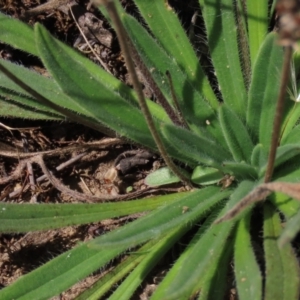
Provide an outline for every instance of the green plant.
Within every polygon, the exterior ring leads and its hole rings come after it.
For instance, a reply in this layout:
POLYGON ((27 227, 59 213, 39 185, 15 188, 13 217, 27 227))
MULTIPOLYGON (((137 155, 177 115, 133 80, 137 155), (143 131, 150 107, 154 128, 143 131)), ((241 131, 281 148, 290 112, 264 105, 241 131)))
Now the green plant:
MULTIPOLYGON (((45 299, 58 294, 131 247, 140 246, 110 274, 101 279, 92 289, 81 295, 81 299, 99 299, 116 283, 128 275, 109 299, 128 299, 150 271, 169 249, 194 227, 201 223, 200 227, 160 284, 151 299, 187 299, 192 295, 197 295, 198 299, 222 299, 226 290, 229 264, 233 254, 235 282, 240 299, 299 299, 299 266, 291 241, 299 230, 299 189, 297 184, 299 173, 299 103, 287 99, 284 110, 280 106, 276 111, 276 99, 291 98, 284 92, 292 46, 287 44, 284 63, 284 49, 276 43, 278 34, 268 32, 269 23, 275 7, 275 0, 270 7, 264 1, 199 0, 206 29, 209 50, 223 102, 220 104, 176 15, 167 2, 134 0, 150 32, 117 5, 122 22, 141 58, 151 73, 158 89, 155 94, 164 107, 174 106, 165 72, 170 73, 180 108, 166 112, 161 106, 149 100, 147 102, 160 138, 169 156, 194 169, 190 180, 202 187, 191 192, 126 202, 79 205, 26 205, 0 204, 1 232, 22 232, 47 229, 95 221, 149 210, 147 215, 114 231, 81 245, 57 257, 0 291, 2 299, 45 299), (263 246, 264 276, 258 263, 252 242, 257 240, 258 231, 251 229, 251 217, 256 216, 251 203, 268 197, 262 208, 263 246), (228 188, 222 189, 214 183, 225 180, 230 176, 234 180, 228 188), (274 118, 280 128, 272 138, 273 122, 274 118), (274 166, 268 159, 277 147, 274 166), (186 124, 175 125, 181 113, 186 124), (284 230, 281 225, 283 217, 286 222, 284 230), (278 149, 276 134, 281 138, 278 149), (282 67, 284 76, 280 77, 282 67)), ((138 104, 138 98, 133 91, 70 48, 54 38, 38 23, 33 29, 18 21, 0 14, 0 40, 39 57, 53 78, 44 78, 22 67, 3 60, 0 60, 1 104, 16 116, 22 103, 22 117, 62 119, 66 116, 101 131, 105 126, 132 140, 153 150, 157 149, 138 104), (38 112, 32 114, 31 110, 38 105, 38 112)), ((169 170, 160 170, 154 175, 167 182, 178 181, 169 170)), ((297 76, 299 56, 295 53, 293 57, 297 76)), ((149 184, 157 184, 151 176, 147 179, 149 184)), ((143 70, 143 66, 135 56, 136 64, 143 70)), ((292 96, 297 99, 297 87, 292 96)), ((105 7, 99 8, 106 15, 105 7)), ((1 115, 7 115, 4 109, 1 115)))

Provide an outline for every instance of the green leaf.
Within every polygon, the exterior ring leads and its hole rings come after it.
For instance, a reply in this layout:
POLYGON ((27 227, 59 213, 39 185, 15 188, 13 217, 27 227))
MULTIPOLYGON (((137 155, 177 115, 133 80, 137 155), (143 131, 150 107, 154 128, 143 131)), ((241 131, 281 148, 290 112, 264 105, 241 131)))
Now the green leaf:
POLYGON ((211 263, 206 270, 206 273, 201 281, 201 284, 199 284, 200 290, 200 294, 198 300, 214 299, 215 300, 224 300, 226 294, 225 294, 228 288, 228 271, 232 257, 233 243, 229 238, 226 242, 226 247, 223 248, 223 252, 220 257, 217 261, 211 263))
MULTIPOLYGON (((70 104, 69 98, 62 93, 58 85, 51 79, 29 70, 24 67, 11 63, 11 62, 0 59, 0 64, 2 65, 15 75, 16 77, 20 79, 27 85, 36 91, 41 94, 46 98, 59 105, 59 104, 63 107, 78 113, 84 113, 79 110, 77 104, 70 104)), ((33 111, 37 109, 38 110, 50 113, 51 114, 59 114, 57 111, 48 107, 44 104, 39 103, 37 100, 32 98, 32 96, 7 77, 4 73, 0 72, 0 85, 1 87, 0 92, 3 97, 13 98, 13 100, 17 102, 21 105, 24 105, 32 108, 33 111), (15 96, 19 94, 19 97, 15 96)))
POLYGON ((215 110, 218 106, 217 100, 214 97, 211 105, 202 95, 199 84, 187 77, 186 71, 182 71, 179 64, 173 56, 165 52, 161 47, 136 20, 126 14, 122 14, 122 19, 126 28, 143 60, 157 84, 171 104, 173 104, 170 92, 170 87, 165 72, 168 71, 171 75, 174 88, 179 104, 182 115, 187 123, 194 132, 200 133, 206 129, 216 135, 221 135, 217 131, 218 128, 215 110), (211 126, 206 126, 205 121, 210 120, 211 126))
POLYGON ((3 92, 3 89, 0 88, 0 103, 1 110, 0 114, 2 117, 17 118, 27 119, 50 120, 64 120, 64 117, 62 117, 57 114, 52 114, 46 111, 41 111, 36 108, 33 112, 32 107, 19 104, 22 102, 27 103, 25 102, 29 99, 25 96, 21 95, 17 95, 10 93, 3 92), (1 99, 6 93, 5 99, 1 99), (11 100, 16 100, 16 102, 11 100))
POLYGON ((93 286, 86 290, 77 297, 76 296, 76 300, 98 300, 108 292, 121 280, 133 270, 144 258, 146 256, 153 245, 154 241, 150 241, 144 245, 134 253, 127 257, 112 270, 103 276, 97 281, 93 285, 93 286))
POLYGON ((130 96, 130 92, 128 88, 96 65, 60 42, 51 37, 44 28, 37 24, 35 27, 36 38, 40 54, 43 62, 64 93, 70 97, 74 103, 80 107, 90 116, 111 128, 120 134, 128 137, 149 147, 154 148, 154 142, 143 116, 139 109, 133 104, 137 101, 131 96, 131 104, 123 99, 124 96, 130 96), (116 89, 122 90, 122 96, 116 89), (72 72, 68 71, 72 68, 72 72), (122 116, 119 115, 122 111, 122 116))
MULTIPOLYGON (((153 299, 163 299, 167 300, 180 299, 186 299, 190 296, 194 289, 202 279, 207 269, 211 266, 212 262, 219 259, 224 249, 227 245, 227 239, 236 221, 235 219, 209 227, 197 240, 190 251, 188 256, 184 256, 184 259, 180 263, 180 271, 174 272, 172 276, 172 281, 169 281, 169 285, 159 293, 160 298, 157 297, 153 299)), ((249 190, 249 188, 253 186, 253 182, 245 182, 239 186, 231 196, 225 207, 218 214, 215 218, 222 215, 239 201, 249 190)))
POLYGON ((22 50, 37 56, 38 55, 35 44, 34 33, 32 28, 26 24, 16 19, 6 15, 0 12, 0 21, 1 25, 0 36, 0 41, 8 44, 15 48, 22 50))
POLYGON ((200 5, 205 24, 208 37, 208 44, 212 61, 224 101, 237 115, 243 119, 245 119, 246 104, 246 91, 239 58, 239 53, 237 37, 237 32, 235 20, 235 7, 232 0, 199 0, 200 5))
POLYGON ((180 182, 180 179, 171 172, 168 167, 163 167, 149 174, 145 179, 145 184, 146 184, 153 187, 158 186, 180 182))
POLYGON ((257 178, 258 177, 257 170, 252 165, 244 163, 239 163, 227 161, 224 161, 222 165, 222 170, 224 173, 228 173, 234 176, 236 179, 241 180, 246 179, 250 179, 252 180, 257 178))
MULTIPOLYGON (((218 170, 214 168, 199 166, 197 166, 193 171, 191 178, 192 182, 196 184, 203 185, 210 185, 219 182, 224 176, 224 174, 218 170)), ((149 186, 160 186, 180 182, 180 179, 173 174, 166 166, 155 171, 148 175, 145 179, 145 183, 149 186)))
MULTIPOLYGON (((140 143, 151 148, 155 148, 155 145, 141 111, 136 106, 136 100, 130 89, 103 71, 96 65, 84 58, 73 50, 54 39, 41 27, 41 26, 35 25, 39 50, 41 53, 42 60, 59 84, 64 93, 70 97, 69 99, 88 115, 128 138, 140 143), (94 91, 101 90, 101 97, 94 91), (72 68, 72 72, 67 71, 72 68), (122 115, 119 114, 122 110, 122 115)), ((156 104, 152 103, 150 108, 156 107, 155 120, 163 119, 165 123, 171 122, 166 119, 166 114, 161 112, 160 115, 156 104)), ((186 157, 170 148, 170 154, 176 158, 185 162, 186 157)))
POLYGON ((279 248, 280 247, 282 247, 293 240, 300 231, 300 211, 298 211, 297 214, 290 218, 285 224, 285 226, 281 235, 278 241, 279 248))
MULTIPOLYGON (((57 295, 74 284, 105 264, 114 257, 126 249, 123 247, 114 247, 114 249, 103 250, 95 249, 90 249, 89 244, 83 244, 53 259, 49 262, 28 274, 22 277, 9 287, 5 288, 0 291, 0 299, 48 299, 53 296, 57 295)), ((130 206, 130 201, 126 203, 130 206)))
MULTIPOLYGON (((224 191, 215 186, 196 191, 127 202, 71 205, 10 205, 0 202, 0 232, 19 232, 46 229, 85 223, 156 209, 140 219, 85 244, 80 245, 22 277, 9 287, 0 290, 0 299, 50 299, 109 262, 128 248, 150 241, 134 253, 127 253, 128 260, 98 282, 92 292, 81 295, 83 299, 98 299, 122 281, 112 297, 130 299, 134 291, 166 251, 186 232, 200 223, 201 227, 196 235, 191 231, 192 241, 176 261, 152 299, 169 299, 184 300, 200 292, 199 299, 221 299, 227 286, 228 271, 234 242, 235 273, 239 298, 299 299, 299 265, 290 243, 279 249, 276 240, 282 232, 278 209, 282 212, 287 223, 279 242, 291 240, 299 229, 299 203, 282 194, 274 193, 269 197, 277 208, 264 208, 264 244, 266 261, 265 294, 261 291, 262 281, 251 244, 250 229, 250 208, 234 219, 217 225, 211 224, 237 203, 263 179, 271 135, 275 103, 277 98, 282 57, 282 49, 274 43, 276 34, 270 34, 265 38, 268 28, 268 8, 274 11, 275 2, 218 0, 199 0, 208 38, 209 51, 214 70, 217 80, 214 87, 221 92, 224 102, 218 115, 219 103, 177 16, 167 1, 151 1, 133 0, 142 14, 136 17, 147 25, 141 25, 123 10, 121 17, 134 43, 167 99, 171 103, 170 91, 164 74, 167 69, 171 74, 182 112, 188 124, 188 130, 173 125, 162 108, 153 101, 147 100, 169 155, 185 165, 195 167, 192 181, 203 185, 218 182, 225 174, 234 175, 236 179, 230 187, 224 191), (245 61, 249 60, 248 45, 250 50, 253 70, 248 100, 245 85, 250 82, 245 61), (245 16, 236 14, 237 8, 246 10, 245 16), (236 235, 230 233, 239 220, 236 235), (227 207, 221 207, 227 200, 227 207)), ((135 92, 88 60, 50 36, 40 25, 36 25, 35 32, 25 24, 0 14, 1 31, 0 40, 35 55, 39 54, 52 77, 47 78, 7 61, 0 60, 9 70, 33 89, 63 109, 59 113, 34 99, 4 75, 0 73, 0 102, 2 115, 30 117, 30 109, 35 117, 64 119, 68 115, 78 116, 79 122, 90 122, 88 126, 107 126, 137 143, 156 149, 139 108, 135 92)), ((298 130, 299 106, 289 102, 285 111, 281 142, 276 158, 274 176, 275 180, 294 182, 300 178, 300 162, 298 130)), ((151 182, 171 182, 177 179, 166 173, 164 169, 150 175, 151 182)))
MULTIPOLYGON (((295 144, 299 142, 300 130, 300 124, 294 127, 290 130, 286 131, 289 132, 285 135, 283 137, 281 141, 281 145, 288 144, 295 144)), ((299 114, 295 114, 296 117, 297 115, 297 121, 299 118, 299 114)), ((299 107, 300 109, 300 105, 296 105, 299 107)))
POLYGON ((284 164, 282 164, 280 168, 276 168, 273 177, 273 181, 295 182, 299 182, 300 170, 300 155, 296 155, 292 160, 288 161, 284 164))
POLYGON ((180 226, 173 230, 168 234, 164 237, 156 242, 154 246, 150 249, 148 254, 146 255, 144 259, 130 274, 122 283, 109 299, 111 300, 128 299, 132 299, 132 296, 136 289, 141 285, 143 281, 149 273, 159 262, 166 253, 188 230, 188 228, 180 226))
MULTIPOLYGON (((258 185, 258 182, 248 181, 250 180, 243 180, 234 191, 230 198, 233 202, 234 200, 232 199, 237 199, 241 200, 246 196, 258 185)), ((250 206, 249 206, 245 209, 237 214, 236 215, 233 219, 235 220, 239 220, 244 216, 250 211, 253 205, 252 205, 250 206)), ((228 209, 226 212, 226 213, 234 207, 229 205, 228 209)))
MULTIPOLYGON (((288 99, 286 99, 284 119, 283 118, 281 133, 281 139, 280 143, 281 145, 291 143, 295 143, 299 141, 299 137, 298 140, 296 135, 298 124, 300 111, 300 107, 299 102, 293 102, 297 99, 291 99, 289 96, 288 99)), ((296 97, 298 97, 298 90, 297 93, 296 97)))
POLYGON ((16 299, 20 300, 37 299, 48 299, 59 294, 67 289, 71 286, 106 264, 125 249, 116 247, 116 248, 107 250, 91 249, 86 244, 82 244, 58 256, 30 273, 20 277, 16 282, 0 291, 0 299, 16 299))
POLYGON ((213 141, 199 136, 185 129, 173 126, 166 125, 161 128, 164 136, 168 143, 168 148, 173 149, 179 153, 186 156, 186 161, 190 161, 198 164, 202 163, 208 166, 214 167, 218 169, 222 169, 221 165, 224 160, 230 158, 230 154, 219 145, 213 141))
POLYGON ((270 11, 270 16, 273 16, 274 14, 277 3, 277 0, 273 0, 271 1, 272 5, 270 11))
POLYGON ((222 300, 226 299, 226 293, 228 290, 228 281, 227 283, 228 275, 228 270, 230 267, 232 256, 232 240, 228 239, 219 259, 212 262, 210 266, 206 270, 206 274, 203 279, 201 284, 198 286, 201 288, 200 293, 198 300, 208 300, 206 299, 222 300))
POLYGON ((234 267, 236 283, 238 294, 239 300, 250 299, 262 299, 262 278, 260 270, 256 260, 251 240, 250 231, 250 219, 251 215, 249 212, 244 218, 240 220, 237 229, 234 246, 235 249, 234 254, 234 267))
MULTIPOLYGON (((159 44, 162 45, 170 57, 175 59, 176 63, 182 68, 182 71, 186 73, 187 77, 186 88, 185 86, 183 98, 188 99, 190 98, 186 96, 192 96, 191 91, 197 91, 204 95, 204 98, 209 102, 211 106, 215 108, 218 106, 218 102, 202 69, 192 47, 183 28, 178 19, 177 15, 167 2, 159 1, 150 1, 136 0, 135 3, 139 9, 140 12, 159 44)), ((176 75, 171 73, 172 77, 176 75)), ((198 106, 197 103, 194 104, 198 106)))
POLYGON ((268 2, 259 0, 247 0, 247 13, 248 27, 249 41, 250 53, 252 65, 254 65, 255 61, 258 56, 259 49, 265 38, 267 34, 268 30, 268 2))
MULTIPOLYGON (((206 86, 212 92, 206 77, 202 73, 201 78, 206 82, 201 85, 195 79, 195 74, 190 78, 187 73, 186 69, 182 70, 181 60, 186 58, 186 52, 182 58, 182 48, 186 47, 180 42, 181 47, 179 59, 177 61, 174 51, 174 47, 168 47, 171 49, 164 49, 158 40, 154 39, 148 32, 139 22, 129 15, 118 5, 120 15, 127 32, 146 66, 151 71, 151 75, 158 86, 170 104, 174 106, 170 91, 170 87, 165 73, 168 70, 172 78, 173 85, 179 104, 181 112, 186 122, 189 126, 191 130, 203 136, 208 134, 212 136, 221 143, 223 144, 224 140, 219 126, 218 125, 217 115, 215 111, 219 104, 214 94, 208 98, 205 96, 206 86)), ((189 66, 198 66, 199 62, 194 53, 191 51, 191 58, 189 66)), ((163 3, 147 3, 143 2, 142 6, 164 6, 163 3)), ((102 13, 108 17, 104 7, 100 8, 102 13)), ((186 36, 181 27, 178 33, 182 32, 186 41, 186 36)), ((197 72, 202 72, 200 65, 197 72)), ((163 33, 164 38, 168 37, 163 33)), ((173 18, 176 18, 172 12, 173 18)), ((153 21, 151 17, 150 23, 153 21)))
POLYGON ((280 73, 283 60, 283 48, 276 44, 277 35, 274 33, 269 33, 261 47, 256 61, 253 70, 252 78, 249 91, 249 96, 247 112, 247 126, 253 138, 254 142, 258 142, 262 144, 264 148, 268 151, 270 145, 272 133, 272 127, 275 111, 277 98, 280 84, 280 73))
POLYGON ((228 146, 232 154, 232 155, 236 162, 240 162, 242 161, 249 162, 254 145, 253 144, 247 130, 242 122, 239 118, 229 107, 226 103, 220 107, 219 112, 219 118, 220 124, 228 146))
POLYGON ((264 237, 265 265, 265 277, 266 277, 264 298, 265 300, 274 299, 281 299, 285 300, 299 299, 299 289, 300 285, 299 272, 299 265, 292 248, 290 244, 288 244, 283 248, 278 248, 277 240, 282 230, 279 216, 274 207, 266 203, 264 206, 264 237))
POLYGON ((214 168, 199 166, 197 166, 193 171, 193 173, 191 177, 192 182, 201 185, 210 185, 216 183, 218 183, 224 176, 225 175, 218 170, 214 168))
POLYGON ((262 144, 257 144, 254 148, 251 155, 251 165, 254 166, 258 167, 259 169, 263 166, 266 165, 268 157, 268 154, 264 148, 262 144))
POLYGON ((197 220, 202 216, 204 216, 210 208, 229 195, 228 191, 220 192, 220 189, 216 187, 208 187, 189 194, 171 204, 157 210, 125 226, 116 230, 109 235, 105 235, 94 240, 90 245, 92 247, 101 248, 114 247, 117 245, 125 245, 129 247, 140 244, 152 238, 158 238, 169 230, 181 224, 184 227, 189 227, 190 222, 197 220))
POLYGON ((240 61, 245 84, 247 91, 248 89, 251 78, 251 64, 249 44, 248 29, 247 15, 247 11, 244 0, 240 0, 236 1, 236 19, 237 27, 238 41, 240 57, 240 61))
POLYGON ((27 204, 8 204, 4 203, 0 204, 0 232, 10 233, 11 232, 27 232, 37 230, 53 229, 73 225, 85 224, 102 220, 146 211, 150 211, 158 207, 182 198, 185 194, 177 194, 153 197, 150 199, 137 200, 114 203, 88 204, 41 204, 37 205, 27 204))
MULTIPOLYGON (((210 229, 218 211, 222 208, 220 204, 214 211, 214 212, 209 215, 205 221, 200 227, 198 231, 194 235, 192 239, 189 243, 184 251, 176 261, 156 290, 153 295, 151 299, 156 300, 164 299, 166 290, 167 290, 179 273, 181 273, 182 267, 186 261, 193 253, 197 244, 205 232, 210 229)), ((203 285, 206 290, 204 291, 205 295, 209 293, 210 284, 209 284, 219 271, 220 268, 223 269, 219 264, 219 260, 216 259, 209 264, 199 281, 194 288, 193 294, 201 289, 201 295, 203 290, 203 285)), ((199 263, 199 258, 202 259, 199 256, 194 265, 196 267, 199 263)), ((187 297, 182 296, 178 296, 178 299, 186 299, 187 297)), ((232 250, 230 246, 225 248, 229 250, 229 254, 232 250)), ((216 289, 219 291, 219 288, 216 289)), ((227 267, 224 268, 227 269, 227 267)))
MULTIPOLYGON (((274 167, 279 167, 286 162, 300 154, 300 143, 296 144, 289 144, 281 146, 278 147, 276 153, 276 157, 274 165, 274 167)), ((266 171, 267 167, 267 163, 262 167, 261 172, 262 173, 264 173, 266 171)))
MULTIPOLYGON (((284 214, 285 218, 289 219, 295 215, 299 211, 300 207, 300 202, 291 198, 288 196, 284 194, 278 193, 274 193, 270 196, 270 200, 273 204, 275 206, 284 214)), ((281 179, 277 180, 280 181, 281 181, 281 179)))

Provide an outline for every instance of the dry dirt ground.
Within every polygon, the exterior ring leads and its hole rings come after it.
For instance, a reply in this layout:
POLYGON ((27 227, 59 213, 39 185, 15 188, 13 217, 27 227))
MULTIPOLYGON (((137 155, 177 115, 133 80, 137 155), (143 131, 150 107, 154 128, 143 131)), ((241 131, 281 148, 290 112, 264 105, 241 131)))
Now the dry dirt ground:
MULTIPOLYGON (((140 149, 133 145, 118 141, 103 147, 99 151, 90 146, 83 157, 77 158, 83 151, 80 146, 95 143, 108 139, 105 135, 80 125, 72 123, 37 121, 0 118, 0 151, 7 151, 13 153, 28 153, 40 151, 53 151, 45 159, 46 167, 53 171, 62 164, 62 169, 54 173, 64 187, 89 195, 101 196, 106 195, 113 196, 124 195, 128 190, 143 194, 146 188, 142 179, 162 162, 157 155, 148 154, 140 159, 140 149), (135 168, 128 169, 124 158, 128 158, 135 168), (119 169, 116 179, 112 173, 117 165, 119 169), (132 152, 138 150, 138 156, 132 152), (71 150, 63 152, 67 148, 71 150)), ((48 2, 43 0, 0 0, 0 11, 33 25, 36 22, 40 22, 56 37, 86 54, 92 60, 100 64, 87 47, 65 3, 72 4, 74 14, 102 61, 101 65, 121 80, 131 85, 114 33, 94 7, 86 11, 88 1, 83 0, 75 1, 53 0, 48 2)), ((87 240, 115 228, 138 216, 128 218, 117 219, 81 226, 76 226, 44 232, 32 232, 25 234, 0 234, 0 288, 11 284, 20 276, 27 273, 77 244, 78 242, 87 240)), ((46 180, 36 180, 44 174, 37 164, 28 163, 22 171, 16 173, 20 160, 19 156, 8 157, 0 155, 0 183, 1 188, 0 201, 16 203, 65 203, 83 201, 75 198, 66 191, 61 192, 46 180), (35 181, 30 181, 32 173, 35 181)), ((0 53, 1 57, 24 65, 42 74, 46 73, 40 61, 0 43, 0 53)), ((107 271, 102 269, 60 295, 57 299, 73 299, 107 271)), ((168 267, 166 259, 164 264, 160 265, 136 294, 133 299, 146 299, 155 285, 157 277, 168 267)), ((193 12, 192 6, 187 5, 187 1, 174 1, 174 5, 181 11, 183 20, 187 25, 190 19, 193 12)), ((123 5, 134 14, 134 7, 130 1, 124 0, 123 5)), ((145 85, 144 90, 147 97, 152 97, 151 93, 145 85)), ((112 268, 116 261, 106 268, 112 268)))

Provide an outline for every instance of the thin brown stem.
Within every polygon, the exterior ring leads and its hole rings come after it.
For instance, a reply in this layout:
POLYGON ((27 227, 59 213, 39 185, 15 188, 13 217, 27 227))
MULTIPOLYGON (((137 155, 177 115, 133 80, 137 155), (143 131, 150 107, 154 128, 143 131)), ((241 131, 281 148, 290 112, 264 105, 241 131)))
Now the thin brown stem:
POLYGON ((181 172, 170 158, 157 131, 151 114, 144 97, 140 83, 137 76, 132 58, 132 56, 136 56, 136 53, 132 54, 132 49, 133 47, 129 37, 127 34, 118 14, 116 7, 113 1, 109 0, 103 0, 100 2, 105 5, 107 10, 114 25, 117 35, 125 60, 128 71, 132 79, 133 85, 138 97, 139 103, 142 111, 144 115, 150 131, 157 146, 159 151, 165 162, 172 172, 183 182, 191 186, 189 179, 181 172))
POLYGON ((268 159, 267 169, 264 180, 265 183, 270 182, 273 173, 276 154, 277 149, 279 142, 280 133, 283 113, 285 100, 286 90, 288 82, 290 72, 290 63, 292 55, 292 47, 288 45, 285 49, 284 57, 284 61, 282 70, 280 87, 276 110, 274 118, 272 137, 271 142, 270 151, 268 159))
POLYGON ((134 62, 138 68, 141 72, 145 80, 154 94, 158 103, 161 105, 169 117, 175 125, 182 126, 182 123, 172 106, 170 105, 161 91, 154 80, 149 70, 145 65, 138 52, 134 46, 129 38, 128 37, 127 42, 130 48, 131 56, 134 62))
MULTIPOLYGON (((133 43, 126 32, 122 24, 123 29, 122 32, 122 38, 126 44, 126 46, 130 54, 130 58, 134 63, 140 71, 144 79, 147 83, 150 89, 154 94, 158 103, 161 105, 171 120, 175 125, 181 126, 183 125, 178 116, 173 108, 169 103, 158 86, 153 78, 151 73, 147 67, 144 63, 133 43)), ((94 4, 102 4, 109 7, 113 5, 113 0, 94 0, 94 4)), ((116 19, 110 15, 111 18, 114 24, 116 19)), ((122 49, 122 44, 120 38, 118 38, 122 49)), ((117 9, 115 7, 114 11, 117 13, 117 9)), ((117 26, 115 31, 118 32, 117 26)), ((126 57, 125 60, 126 62, 126 57)))

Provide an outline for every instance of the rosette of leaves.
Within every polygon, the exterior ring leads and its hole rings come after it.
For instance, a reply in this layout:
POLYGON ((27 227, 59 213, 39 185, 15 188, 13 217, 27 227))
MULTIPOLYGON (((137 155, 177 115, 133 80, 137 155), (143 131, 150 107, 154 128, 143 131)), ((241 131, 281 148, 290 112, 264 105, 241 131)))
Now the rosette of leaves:
MULTIPOLYGON (((116 2, 120 18, 132 43, 163 97, 176 114, 184 120, 184 126, 175 125, 171 115, 155 102, 146 101, 168 156, 189 167, 194 172, 183 175, 196 186, 193 191, 118 203, 52 205, 0 204, 0 231, 6 233, 51 229, 76 224, 83 224, 145 211, 146 215, 109 233, 77 246, 46 263, 0 291, 0 299, 47 299, 60 293, 129 249, 126 259, 81 295, 78 299, 100 299, 110 292, 110 299, 130 299, 147 275, 173 246, 185 236, 190 237, 150 299, 222 299, 228 287, 228 274, 233 273, 238 299, 299 299, 299 264, 291 242, 299 230, 299 175, 299 104, 295 101, 297 94, 298 55, 294 54, 295 72, 290 85, 292 93, 284 93, 286 104, 283 111, 271 184, 266 179, 272 139, 273 121, 277 118, 276 101, 281 91, 284 50, 277 42, 277 34, 269 31, 276 1, 263 1, 199 0, 207 38, 207 44, 217 86, 212 86, 176 14, 166 1, 149 1, 135 0, 143 25, 124 11, 120 4, 116 2), (261 199, 267 199, 256 211, 251 203, 261 199), (166 79, 166 71, 172 76, 172 85, 166 79), (221 188, 218 182, 228 183, 229 187, 221 188), (225 216, 227 221, 216 223, 225 216), (174 94, 179 101, 173 104, 174 94)), ((52 77, 43 77, 19 65, 0 59, 0 64, 8 71, 0 73, 1 111, 2 116, 19 116, 23 118, 60 119, 69 118, 100 130, 105 126, 133 141, 155 151, 157 147, 140 108, 136 93, 77 52, 51 36, 41 25, 37 24, 32 28, 1 13, 0 18, 0 40, 40 58, 52 77)), ((150 185, 180 181, 169 169, 161 169, 146 179, 150 185)), ((105 7, 100 6, 101 11, 106 15, 105 7)))

